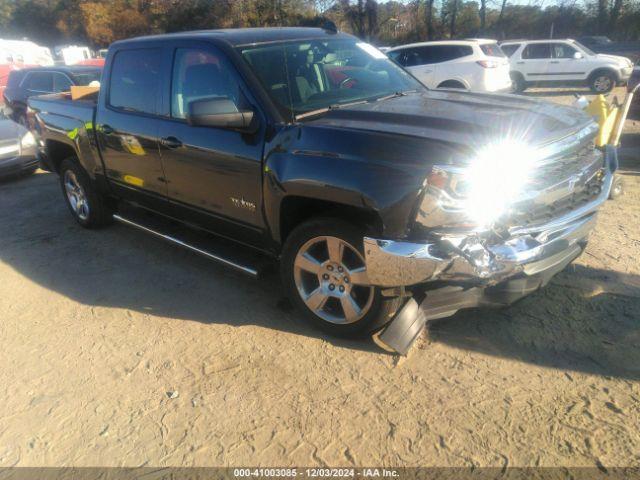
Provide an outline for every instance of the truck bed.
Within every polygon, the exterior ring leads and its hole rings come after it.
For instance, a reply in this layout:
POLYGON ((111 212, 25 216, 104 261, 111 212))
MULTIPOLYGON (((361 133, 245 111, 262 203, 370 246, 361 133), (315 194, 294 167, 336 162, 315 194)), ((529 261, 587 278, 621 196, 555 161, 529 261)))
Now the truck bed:
POLYGON ((43 163, 51 170, 57 170, 58 165, 48 164, 48 149, 51 144, 59 145, 66 144, 70 155, 75 154, 80 162, 91 176, 104 172, 99 152, 97 151, 94 124, 98 94, 97 92, 79 99, 73 100, 70 93, 51 94, 33 97, 28 100, 29 107, 35 114, 35 129, 40 137, 43 163))

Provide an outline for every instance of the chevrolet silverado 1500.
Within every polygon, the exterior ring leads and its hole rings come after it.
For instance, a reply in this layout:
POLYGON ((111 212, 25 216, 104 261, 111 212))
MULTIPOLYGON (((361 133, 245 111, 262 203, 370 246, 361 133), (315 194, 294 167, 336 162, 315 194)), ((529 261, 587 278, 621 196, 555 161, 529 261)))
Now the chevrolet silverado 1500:
POLYGON ((582 253, 599 207, 609 195, 616 153, 593 148, 597 127, 583 111, 516 96, 430 91, 372 46, 332 29, 285 28, 206 31, 144 37, 116 42, 109 48, 99 94, 75 102, 63 94, 30 98, 48 167, 59 174, 63 196, 78 224, 91 229, 115 219, 169 239, 249 273, 256 269, 146 223, 153 217, 168 218, 241 244, 279 261, 284 288, 309 319, 334 334, 353 335, 374 331, 402 316, 426 319, 444 317, 466 307, 507 304, 537 289, 582 253), (138 216, 129 212, 142 209, 150 213, 138 216))

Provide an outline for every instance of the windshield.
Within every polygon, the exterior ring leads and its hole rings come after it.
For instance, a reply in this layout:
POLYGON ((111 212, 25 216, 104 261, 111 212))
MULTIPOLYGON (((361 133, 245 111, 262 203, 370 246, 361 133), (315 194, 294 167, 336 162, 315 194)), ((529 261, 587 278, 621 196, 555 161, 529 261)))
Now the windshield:
POLYGON ((76 85, 83 86, 89 85, 92 81, 100 81, 101 74, 101 70, 96 70, 94 71, 85 71, 81 73, 74 73, 73 76, 75 80, 76 85))
POLYGON ((276 105, 287 115, 299 116, 306 113, 333 107, 337 108, 342 104, 371 100, 407 91, 425 89, 420 83, 390 60, 382 53, 370 45, 353 39, 336 39, 334 40, 311 40, 246 47, 240 49, 242 55, 249 64, 276 105))
POLYGON ((574 41, 574 44, 580 47, 586 54, 591 55, 595 55, 597 54, 584 45, 577 41, 574 41))

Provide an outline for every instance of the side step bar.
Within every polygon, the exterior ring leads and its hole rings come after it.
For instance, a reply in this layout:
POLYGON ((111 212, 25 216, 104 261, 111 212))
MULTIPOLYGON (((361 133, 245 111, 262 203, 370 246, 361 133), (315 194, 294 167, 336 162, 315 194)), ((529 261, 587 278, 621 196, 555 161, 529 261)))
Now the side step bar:
POLYGON ((168 234, 163 233, 131 220, 123 217, 117 214, 113 214, 113 219, 126 225, 132 226, 147 233, 153 234, 155 236, 178 245, 203 256, 209 259, 220 263, 224 265, 251 276, 257 278, 259 273, 257 269, 234 261, 188 243, 168 234))

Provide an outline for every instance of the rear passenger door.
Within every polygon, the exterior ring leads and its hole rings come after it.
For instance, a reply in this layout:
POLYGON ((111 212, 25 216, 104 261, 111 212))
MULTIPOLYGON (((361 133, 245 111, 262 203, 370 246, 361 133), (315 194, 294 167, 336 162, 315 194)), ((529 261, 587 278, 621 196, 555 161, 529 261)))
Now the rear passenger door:
POLYGON ((525 46, 521 54, 521 58, 516 61, 517 70, 521 72, 524 76, 526 81, 530 82, 554 80, 554 75, 550 72, 551 50, 549 43, 532 43, 525 46))
POLYGON ((161 120, 159 116, 162 106, 163 71, 162 67, 166 52, 161 48, 137 48, 133 49, 120 49, 115 52, 110 63, 110 69, 103 81, 108 82, 107 95, 101 95, 96 120, 96 132, 107 177, 115 191, 123 198, 136 201, 151 208, 160 209, 166 205, 166 181, 159 154, 158 137, 161 120))
POLYGON ((166 115, 160 126, 160 152, 166 175, 170 205, 181 217, 217 233, 234 238, 239 238, 250 244, 260 244, 264 225, 262 213, 262 161, 264 122, 259 120, 260 130, 255 133, 245 133, 225 128, 188 125, 186 118, 190 102, 210 98, 229 98, 240 108, 253 110, 257 119, 261 118, 260 111, 233 64, 226 54, 212 44, 190 41, 173 43, 172 64, 166 75, 172 82, 165 89, 168 96, 166 115))

